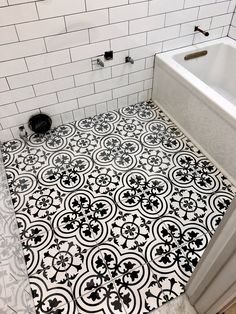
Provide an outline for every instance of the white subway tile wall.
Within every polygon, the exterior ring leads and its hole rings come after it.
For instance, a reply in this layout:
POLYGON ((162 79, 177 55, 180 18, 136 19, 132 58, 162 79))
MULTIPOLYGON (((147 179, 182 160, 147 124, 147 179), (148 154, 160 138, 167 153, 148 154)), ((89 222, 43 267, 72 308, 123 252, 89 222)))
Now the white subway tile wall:
POLYGON ((18 127, 24 123, 25 127, 29 118, 32 114, 43 112, 49 114, 52 118, 54 126, 145 100, 151 97, 154 59, 155 53, 174 49, 225 36, 229 33, 231 37, 236 38, 236 16, 232 19, 236 4, 236 0, 51 0, 0 0, 0 141, 6 141, 18 135, 18 127), (211 35, 207 38, 199 34, 194 34, 195 24, 209 31, 211 35), (104 60, 103 53, 109 50, 114 50, 114 59, 109 61, 104 60), (104 69, 96 64, 96 58, 101 58, 105 65, 104 69), (125 56, 131 56, 134 60, 134 64, 125 63, 125 56), (232 24, 229 32, 231 20, 232 24))
POLYGON ((228 35, 235 40, 236 40, 236 9, 232 19, 231 24, 228 35))

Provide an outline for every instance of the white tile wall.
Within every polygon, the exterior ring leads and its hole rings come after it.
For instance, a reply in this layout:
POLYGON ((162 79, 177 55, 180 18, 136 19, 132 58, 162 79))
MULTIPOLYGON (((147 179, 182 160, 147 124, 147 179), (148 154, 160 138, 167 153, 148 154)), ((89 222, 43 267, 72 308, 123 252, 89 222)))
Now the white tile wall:
POLYGON ((231 24, 229 31, 229 35, 228 33, 229 37, 230 37, 236 40, 236 9, 232 19, 231 24))
POLYGON ((209 40, 227 35, 231 21, 232 25, 229 34, 236 39, 236 17, 232 18, 235 8, 236 0, 43 0, 0 0, 0 140, 7 140, 18 134, 18 126, 26 124, 30 116, 41 111, 51 115, 55 125, 121 107, 139 101, 145 100, 151 97, 154 55, 156 53, 190 45, 207 39, 201 35, 193 33, 194 25, 210 30, 209 40), (110 61, 105 61, 105 69, 100 68, 95 62, 98 55, 103 60, 104 51, 114 49, 114 59, 110 61), (125 64, 125 58, 129 54, 134 60, 135 64, 125 64))

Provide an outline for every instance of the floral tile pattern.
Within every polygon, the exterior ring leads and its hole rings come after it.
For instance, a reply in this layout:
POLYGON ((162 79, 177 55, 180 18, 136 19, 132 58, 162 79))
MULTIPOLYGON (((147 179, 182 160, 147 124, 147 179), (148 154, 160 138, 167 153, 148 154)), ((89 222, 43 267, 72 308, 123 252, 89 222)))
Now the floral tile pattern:
POLYGON ((3 155, 7 176, 16 216, 36 310, 37 314, 49 313, 54 314, 84 314, 88 313, 105 314, 135 314, 148 313, 184 292, 184 288, 234 197, 236 190, 224 176, 152 101, 148 101, 107 113, 58 127, 44 135, 31 135, 27 142, 16 140, 5 143, 3 147, 3 155))

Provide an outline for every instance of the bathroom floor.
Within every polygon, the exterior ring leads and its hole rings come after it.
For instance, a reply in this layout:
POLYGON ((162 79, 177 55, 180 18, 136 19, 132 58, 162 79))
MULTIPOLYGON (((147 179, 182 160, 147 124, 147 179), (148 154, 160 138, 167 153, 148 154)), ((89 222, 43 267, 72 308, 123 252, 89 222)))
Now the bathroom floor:
POLYGON ((118 313, 135 314, 148 313, 184 292, 184 288, 235 194, 235 189, 219 170, 209 161, 155 104, 150 101, 138 104, 58 127, 44 137, 32 135, 27 144, 19 140, 13 140, 4 144, 3 155, 9 184, 19 228, 33 296, 37 313, 69 314, 96 313, 118 313))

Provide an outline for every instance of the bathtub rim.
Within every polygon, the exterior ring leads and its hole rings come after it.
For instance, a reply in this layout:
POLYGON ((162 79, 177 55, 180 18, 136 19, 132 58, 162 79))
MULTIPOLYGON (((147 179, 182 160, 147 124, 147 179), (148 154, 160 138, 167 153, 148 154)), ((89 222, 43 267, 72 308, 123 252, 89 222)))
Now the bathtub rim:
POLYGON ((223 119, 230 123, 232 127, 236 129, 236 106, 213 89, 191 72, 175 60, 174 57, 180 54, 185 53, 193 52, 200 49, 219 44, 224 44, 229 45, 236 49, 236 41, 229 38, 222 38, 199 44, 162 53, 157 53, 155 57, 155 70, 158 76, 158 66, 169 73, 173 77, 179 81, 187 87, 192 92, 214 111, 223 119))

